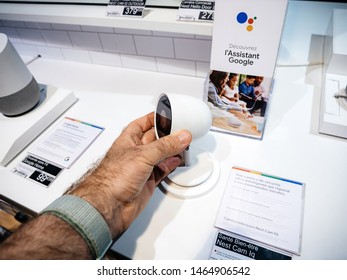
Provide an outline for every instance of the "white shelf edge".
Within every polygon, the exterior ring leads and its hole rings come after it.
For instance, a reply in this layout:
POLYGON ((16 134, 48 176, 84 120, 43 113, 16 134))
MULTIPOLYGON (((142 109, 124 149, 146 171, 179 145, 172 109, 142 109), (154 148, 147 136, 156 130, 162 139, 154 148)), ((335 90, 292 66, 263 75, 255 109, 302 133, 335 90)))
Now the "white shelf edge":
POLYGON ((34 22, 39 22, 82 25, 86 25, 123 28, 158 31, 211 36, 213 24, 202 22, 190 22, 176 21, 177 9, 151 8, 146 8, 143 18, 112 17, 105 15, 107 6, 85 5, 33 4, 22 4, 0 3, 0 20, 8 20, 34 22))

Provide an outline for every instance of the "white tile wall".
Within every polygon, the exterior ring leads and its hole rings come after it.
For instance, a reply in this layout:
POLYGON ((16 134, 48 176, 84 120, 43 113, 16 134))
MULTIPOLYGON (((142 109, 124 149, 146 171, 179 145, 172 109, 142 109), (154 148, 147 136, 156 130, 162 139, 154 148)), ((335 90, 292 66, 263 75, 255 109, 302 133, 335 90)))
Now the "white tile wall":
POLYGON ((3 26, 0 26, 0 32, 1 32, 7 35, 10 39, 12 43, 21 43, 21 39, 19 37, 17 32, 15 28, 3 26))
POLYGON ((211 41, 203 40, 192 39, 188 39, 174 38, 174 43, 176 58, 180 59, 184 59, 197 60, 207 62, 210 60, 211 45, 211 41))
POLYGON ((161 58, 156 58, 158 70, 159 72, 170 73, 186 75, 195 76, 196 71, 195 70, 195 63, 194 61, 182 60, 173 59, 161 58))
POLYGON ((23 43, 30 44, 40 45, 44 45, 46 44, 44 39, 39 29, 31 29, 17 28, 16 30, 23 43))
POLYGON ((123 67, 127 68, 143 70, 152 71, 157 71, 157 69, 156 62, 154 57, 143 56, 135 55, 121 55, 121 58, 123 67))
POLYGON ((5 20, 4 22, 3 20, 3 24, 4 26, 13 27, 24 27, 22 28, 26 27, 25 22, 19 21, 9 21, 5 20))
POLYGON ((66 60, 80 62, 87 63, 91 63, 92 61, 88 51, 86 50, 81 50, 75 49, 71 48, 73 49, 62 49, 62 52, 63 56, 66 60))
POLYGON ((174 54, 173 43, 172 38, 167 37, 149 36, 143 36, 135 35, 134 38, 135 43, 138 54, 142 55, 153 56, 163 57, 170 58, 174 58, 174 54))
POLYGON ((110 53, 106 52, 102 52, 90 51, 89 53, 93 64, 107 65, 109 66, 122 67, 122 64, 121 59, 119 54, 110 53))
POLYGON ((13 43, 13 44, 17 51, 20 55, 29 56, 37 56, 39 53, 38 49, 36 45, 25 44, 19 43, 13 43))
POLYGON ((156 36, 172 37, 185 38, 195 38, 195 35, 193 34, 186 34, 170 32, 153 31, 153 35, 156 36))
POLYGON ((212 38, 208 36, 199 36, 191 34, 187 34, 118 28, 93 26, 85 26, 66 24, 57 24, 0 20, 0 32, 7 34, 17 50, 22 55, 36 56, 39 54, 43 57, 60 60, 67 60, 135 69, 201 77, 205 77, 209 69, 209 64, 212 38))
POLYGON ((81 49, 89 50, 102 51, 103 49, 98 33, 87 32, 69 31, 68 34, 72 42, 74 48, 81 49))
POLYGON ((136 54, 136 50, 134 42, 133 37, 132 35, 122 34, 112 34, 100 33, 99 35, 104 51, 109 52, 119 53, 132 54, 136 54))
POLYGON ((51 46, 60 47, 72 47, 72 43, 70 38, 67 32, 66 31, 52 30, 41 30, 42 35, 44 38, 47 44, 47 45, 51 46))
POLYGON ((50 23, 46 23, 34 22, 25 22, 25 26, 28 28, 46 29, 52 29, 52 27, 50 23))
POLYGON ((210 63, 208 62, 201 62, 197 61, 196 64, 196 76, 201 77, 206 77, 210 70, 210 63))
POLYGON ((96 32, 98 33, 102 32, 103 33, 114 33, 114 29, 111 27, 92 26, 81 26, 82 31, 96 32))
POLYGON ((61 49, 59 48, 47 46, 38 46, 37 49, 39 54, 43 57, 51 59, 60 60, 64 60, 64 57, 61 49))
POLYGON ((139 30, 135 29, 121 28, 114 28, 114 32, 120 34, 124 34, 141 35, 146 35, 150 36, 152 35, 152 31, 148 30, 139 30))
POLYGON ((81 31, 82 29, 80 25, 63 24, 59 24, 53 23, 51 24, 53 29, 58 30, 75 31, 81 31))

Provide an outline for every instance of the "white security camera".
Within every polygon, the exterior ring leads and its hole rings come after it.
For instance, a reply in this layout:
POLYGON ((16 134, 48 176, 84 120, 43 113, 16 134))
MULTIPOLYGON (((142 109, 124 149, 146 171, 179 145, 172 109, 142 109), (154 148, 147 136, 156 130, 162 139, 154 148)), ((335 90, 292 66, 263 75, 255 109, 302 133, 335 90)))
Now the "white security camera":
POLYGON ((197 147, 196 140, 201 138, 207 134, 212 124, 212 118, 210 110, 207 104, 201 100, 195 97, 179 94, 168 94, 164 93, 159 96, 156 106, 154 120, 156 137, 159 138, 169 135, 183 129, 189 130, 192 135, 192 141, 190 145, 182 155, 184 164, 171 173, 162 184, 167 192, 180 197, 192 197, 200 195, 210 189, 215 184, 211 184, 211 177, 214 179, 219 176, 219 172, 215 162, 208 152, 197 147), (206 183, 204 182, 209 182, 207 186, 200 187, 206 183))
POLYGON ((206 103, 195 97, 178 94, 161 94, 157 103, 155 121, 155 130, 158 138, 162 137, 183 129, 186 129, 190 131, 193 137, 193 141, 205 135, 209 130, 212 124, 212 117, 209 108, 206 103))
MULTIPOLYGON (((192 142, 207 134, 212 124, 212 117, 209 109, 206 103, 195 97, 177 94, 161 94, 157 103, 155 115, 155 130, 157 138, 169 135, 180 130, 185 129, 189 130, 192 135, 192 142)), ((189 154, 185 153, 184 158, 184 162, 186 166, 190 165, 189 158, 189 154)))

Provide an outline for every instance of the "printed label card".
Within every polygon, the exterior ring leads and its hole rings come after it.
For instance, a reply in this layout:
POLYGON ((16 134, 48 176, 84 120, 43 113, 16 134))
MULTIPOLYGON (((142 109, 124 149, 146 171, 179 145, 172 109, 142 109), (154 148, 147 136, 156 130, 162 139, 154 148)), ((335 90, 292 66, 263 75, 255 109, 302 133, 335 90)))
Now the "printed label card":
POLYGON ((215 1, 196 1, 182 0, 179 9, 177 16, 177 20, 186 21, 203 21, 207 22, 215 20, 214 19, 214 9, 215 1))
POLYGON ((274 249, 259 243, 253 240, 250 240, 244 237, 241 237, 226 231, 218 230, 212 250, 211 254, 209 259, 214 260, 292 260, 292 255, 282 251, 274 249))
POLYGON ((65 168, 70 168, 75 161, 79 158, 104 130, 105 128, 71 118, 65 117, 32 146, 28 151, 28 155, 12 169, 13 173, 24 178, 34 181, 48 188, 51 184, 65 168))
POLYGON ((247 169, 237 167, 233 167, 228 182, 216 222, 216 227, 246 238, 253 240, 290 253, 299 255, 301 250, 305 184, 303 183, 247 169))
POLYGON ((13 173, 27 179, 32 180, 40 184, 45 187, 49 187, 51 184, 61 172, 63 168, 41 159, 34 157, 35 156, 28 155, 19 163, 12 169, 13 173))
POLYGON ((83 153, 94 141, 104 129, 104 128, 95 125, 71 118, 65 117, 62 121, 55 126, 32 147, 28 151, 29 154, 40 158, 64 168, 69 168, 83 153))
POLYGON ((144 7, 145 9, 146 0, 134 0, 130 1, 116 0, 110 0, 107 8, 106 15, 109 16, 118 16, 123 17, 121 16, 134 17, 143 17, 144 7))

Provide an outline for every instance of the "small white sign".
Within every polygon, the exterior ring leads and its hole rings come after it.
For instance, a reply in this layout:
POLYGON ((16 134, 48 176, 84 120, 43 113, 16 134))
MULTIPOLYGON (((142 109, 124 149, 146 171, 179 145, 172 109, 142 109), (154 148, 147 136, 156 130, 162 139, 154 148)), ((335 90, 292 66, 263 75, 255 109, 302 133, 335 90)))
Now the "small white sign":
POLYGON ((213 21, 214 19, 214 1, 196 1, 182 0, 177 16, 177 20, 186 21, 213 21))
POLYGON ((123 17, 121 16, 136 17, 142 17, 144 11, 146 0, 138 0, 126 1, 118 0, 114 1, 110 0, 108 5, 106 13, 107 16, 118 16, 123 17))
POLYGON ((259 76, 272 77, 274 72, 287 5, 288 0, 236 0, 230 1, 216 0, 215 11, 215 16, 213 28, 212 52, 211 57, 211 69, 215 70, 259 76))
POLYGON ((216 227, 220 228, 233 233, 268 245, 292 253, 299 255, 301 250, 301 240, 303 216, 304 190, 304 184, 302 183, 254 171, 236 167, 233 167, 231 172, 223 199, 216 222, 216 227))
POLYGON ((65 168, 69 168, 91 144, 104 129, 104 128, 84 122, 74 119, 66 117, 47 134, 32 147, 28 152, 30 154, 58 165, 59 166, 65 168))

